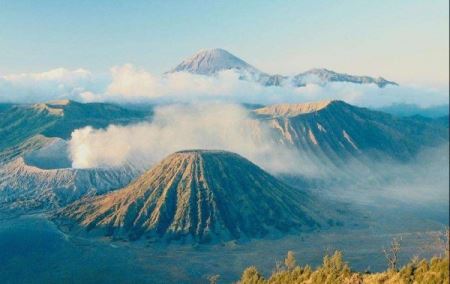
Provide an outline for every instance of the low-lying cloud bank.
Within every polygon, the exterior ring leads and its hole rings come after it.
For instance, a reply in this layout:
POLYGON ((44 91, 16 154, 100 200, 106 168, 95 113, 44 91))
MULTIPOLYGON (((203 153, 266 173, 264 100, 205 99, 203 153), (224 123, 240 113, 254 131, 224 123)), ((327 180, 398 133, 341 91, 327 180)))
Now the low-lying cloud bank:
POLYGON ((424 107, 433 105, 448 104, 448 87, 438 88, 415 86, 388 86, 384 88, 379 88, 375 85, 367 84, 361 85, 349 83, 329 83, 323 86, 313 84, 298 88, 290 86, 276 87, 265 87, 253 82, 239 80, 239 75, 231 71, 224 71, 213 77, 202 76, 185 73, 176 73, 161 75, 156 75, 128 64, 111 68, 109 75, 97 75, 83 69, 69 70, 62 68, 40 73, 0 76, 0 102, 15 102, 32 103, 55 99, 68 98, 85 102, 101 101, 124 102, 130 103, 137 102, 186 102, 210 100, 218 100, 230 102, 267 104, 285 102, 298 102, 328 99, 340 99, 356 105, 374 107, 386 106, 395 103, 405 103, 416 104, 424 107))
POLYGON ((119 166, 125 163, 130 163, 147 168, 172 153, 180 150, 193 149, 215 149, 232 151, 240 154, 273 173, 296 173, 313 174, 316 169, 295 151, 287 147, 276 145, 272 139, 268 128, 259 122, 249 117, 247 110, 237 105, 208 103, 204 104, 173 105, 157 108, 152 122, 142 123, 130 126, 110 126, 104 130, 94 129, 90 127, 74 130, 69 145, 70 153, 74 168, 85 168, 111 166, 119 166))
POLYGON ((388 158, 384 161, 373 161, 367 168, 357 163, 350 163, 346 165, 346 171, 351 173, 350 178, 340 183, 333 184, 327 188, 326 192, 334 196, 345 200, 362 204, 370 204, 388 208, 398 206, 398 204, 411 204, 426 207, 433 203, 438 206, 436 209, 448 211, 449 193, 449 143, 448 142, 439 146, 423 149, 408 163, 389 160, 388 158), (395 200, 400 203, 391 203, 395 200))
POLYGON ((94 76, 90 71, 83 69, 70 70, 63 68, 58 68, 46 72, 36 73, 29 73, 0 76, 0 102, 29 103, 33 103, 65 98, 77 99, 81 99, 81 94, 87 90, 94 91, 101 91, 103 85, 107 84, 102 76, 94 76))

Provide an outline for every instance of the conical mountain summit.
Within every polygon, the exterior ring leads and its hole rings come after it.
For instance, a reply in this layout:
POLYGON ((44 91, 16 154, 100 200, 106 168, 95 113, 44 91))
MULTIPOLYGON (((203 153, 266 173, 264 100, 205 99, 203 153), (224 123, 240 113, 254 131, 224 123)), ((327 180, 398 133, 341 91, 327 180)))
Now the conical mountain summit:
POLYGON ((262 237, 272 232, 287 232, 291 230, 310 230, 321 226, 324 219, 313 199, 307 194, 284 184, 245 158, 231 152, 206 150, 189 150, 174 153, 149 170, 128 186, 122 189, 102 196, 84 199, 69 206, 57 213, 55 219, 59 223, 93 231, 99 231, 109 236, 134 240, 144 236, 148 238, 190 240, 196 242, 220 241, 244 238, 262 237))

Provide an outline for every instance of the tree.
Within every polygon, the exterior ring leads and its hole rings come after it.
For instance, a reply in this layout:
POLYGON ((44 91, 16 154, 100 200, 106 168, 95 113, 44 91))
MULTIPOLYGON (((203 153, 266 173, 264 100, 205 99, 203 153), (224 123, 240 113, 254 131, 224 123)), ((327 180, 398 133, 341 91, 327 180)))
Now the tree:
POLYGON ((251 266, 244 270, 240 282, 242 284, 255 284, 264 283, 264 279, 255 266, 251 266))
POLYGON ((287 256, 284 261, 286 268, 290 271, 294 269, 297 265, 295 255, 292 251, 288 251, 287 256))
POLYGON ((398 257, 400 250, 401 246, 400 243, 402 239, 401 236, 399 239, 395 238, 393 238, 389 248, 383 248, 383 251, 386 259, 388 263, 388 266, 389 270, 398 271, 397 267, 398 265, 398 257))
POLYGON ((220 277, 220 275, 216 274, 218 275, 212 275, 208 277, 208 280, 210 284, 217 284, 220 277))
MULTIPOLYGON (((289 261, 287 261, 282 270, 279 269, 270 275, 267 280, 262 277, 255 267, 250 267, 245 270, 239 283, 244 284, 298 284, 302 283, 315 284, 339 284, 388 283, 420 283, 449 284, 449 257, 434 257, 428 261, 424 259, 414 258, 408 263, 397 271, 393 271, 391 264, 396 268, 400 244, 400 239, 394 239, 390 248, 385 250, 391 261, 389 269, 385 271, 376 273, 364 273, 352 272, 348 264, 344 261, 342 253, 338 251, 331 255, 324 255, 323 262, 316 270, 312 270, 308 265, 303 268, 297 265, 293 270, 287 269, 289 261)), ((293 254, 285 259, 294 259, 293 254)))
POLYGON ((433 234, 433 244, 432 242, 434 253, 439 257, 445 257, 443 256, 449 257, 449 252, 450 232, 450 228, 446 227, 443 231, 439 231, 433 234))

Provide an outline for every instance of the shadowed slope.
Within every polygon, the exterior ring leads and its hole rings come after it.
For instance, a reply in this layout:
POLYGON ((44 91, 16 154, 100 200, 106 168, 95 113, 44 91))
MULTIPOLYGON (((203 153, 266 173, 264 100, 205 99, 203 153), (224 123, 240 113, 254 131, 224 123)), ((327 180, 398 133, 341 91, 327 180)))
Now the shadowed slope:
POLYGON ((423 148, 437 146, 448 141, 448 128, 437 123, 425 121, 413 118, 400 118, 384 113, 350 105, 342 101, 328 101, 298 104, 285 104, 268 106, 254 110, 258 118, 268 123, 275 131, 276 140, 299 149, 305 154, 310 153, 315 157, 322 157, 335 161, 344 160, 349 157, 360 157, 364 154, 369 156, 371 160, 375 158, 389 158, 405 161, 412 158, 423 148))
POLYGON ((105 193, 112 190, 120 188, 129 183, 141 172, 135 168, 127 165, 119 168, 99 168, 85 169, 63 168, 48 169, 40 168, 30 164, 22 156, 0 167, 0 212, 28 213, 35 211, 44 211, 64 206, 84 196, 88 196, 105 193))
POLYGON ((0 113, 0 157, 9 152, 14 151, 23 143, 27 140, 39 134, 49 137, 57 137, 65 139, 69 138, 73 130, 87 126, 91 126, 95 128, 104 128, 111 124, 115 124, 124 125, 144 120, 152 114, 151 110, 149 111, 139 111, 127 109, 113 104, 101 103, 80 103, 68 100, 61 100, 29 105, 13 105, 0 113))
POLYGON ((107 235, 127 237, 134 240, 144 235, 172 239, 186 238, 201 242, 263 236, 271 232, 285 232, 291 229, 310 229, 320 226, 323 219, 311 209, 316 206, 308 195, 290 187, 282 183, 249 161, 236 154, 223 151, 192 150, 179 152, 172 154, 124 189, 103 196, 82 200, 67 207, 56 215, 56 219, 66 224, 75 221, 90 230, 95 229, 106 230, 107 235))

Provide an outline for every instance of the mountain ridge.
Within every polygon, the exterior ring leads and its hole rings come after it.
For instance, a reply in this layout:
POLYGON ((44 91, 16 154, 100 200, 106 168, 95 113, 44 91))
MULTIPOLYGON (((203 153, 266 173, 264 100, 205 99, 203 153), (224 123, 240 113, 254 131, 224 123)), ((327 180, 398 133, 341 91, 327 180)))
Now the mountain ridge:
POLYGON ((186 72, 200 75, 213 76, 220 72, 228 70, 232 70, 238 73, 240 79, 259 83, 265 86, 277 86, 290 85, 296 87, 302 87, 308 84, 317 84, 322 85, 332 82, 345 82, 359 84, 374 84, 381 88, 390 85, 399 85, 395 82, 387 80, 382 77, 359 76, 336 72, 325 68, 314 68, 293 76, 286 76, 278 74, 269 74, 258 69, 245 61, 225 50, 220 48, 215 48, 211 49, 203 49, 184 60, 174 68, 165 73, 186 72))
POLYGON ((321 101, 306 103, 299 103, 291 104, 293 103, 277 104, 267 106, 254 110, 255 113, 263 115, 268 115, 286 117, 294 117, 298 115, 305 114, 318 111, 325 108, 329 105, 335 102, 339 102, 336 100, 325 100, 321 101))
POLYGON ((294 104, 286 104, 269 106, 255 109, 253 111, 257 118, 267 123, 274 131, 275 141, 297 148, 306 156, 309 152, 314 156, 319 156, 336 161, 340 160, 344 161, 349 157, 360 157, 362 153, 373 159, 380 159, 388 157, 394 160, 406 161, 412 158, 422 149, 439 145, 444 142, 448 141, 448 128, 438 121, 428 121, 412 117, 397 117, 383 112, 355 106, 339 100, 330 100, 321 102, 294 104))
POLYGON ((63 168, 48 169, 40 168, 36 165, 28 164, 25 158, 20 157, 0 167, 0 211, 4 212, 23 213, 28 213, 38 211, 46 211, 61 207, 79 199, 84 196, 91 195, 102 194, 121 187, 127 184, 133 180, 140 171, 131 166, 126 166, 115 168, 105 168, 85 169, 63 168))
POLYGON ((309 83, 316 83, 320 85, 324 85, 328 82, 344 82, 360 84, 375 84, 379 87, 382 88, 388 85, 399 85, 395 82, 386 80, 382 77, 376 77, 351 75, 346 73, 340 73, 324 68, 314 68, 298 74, 293 77, 292 80, 296 86, 306 85, 309 83))
POLYGON ((73 130, 87 126, 91 126, 97 128, 104 128, 111 124, 115 124, 124 125, 145 120, 152 115, 152 111, 132 110, 114 104, 104 103, 82 103, 70 100, 60 100, 34 104, 16 104, 9 107, 5 111, 1 112, 0 127, 0 161, 5 154, 14 152, 22 146, 28 140, 38 135, 49 137, 57 137, 65 139, 69 139, 73 130))

